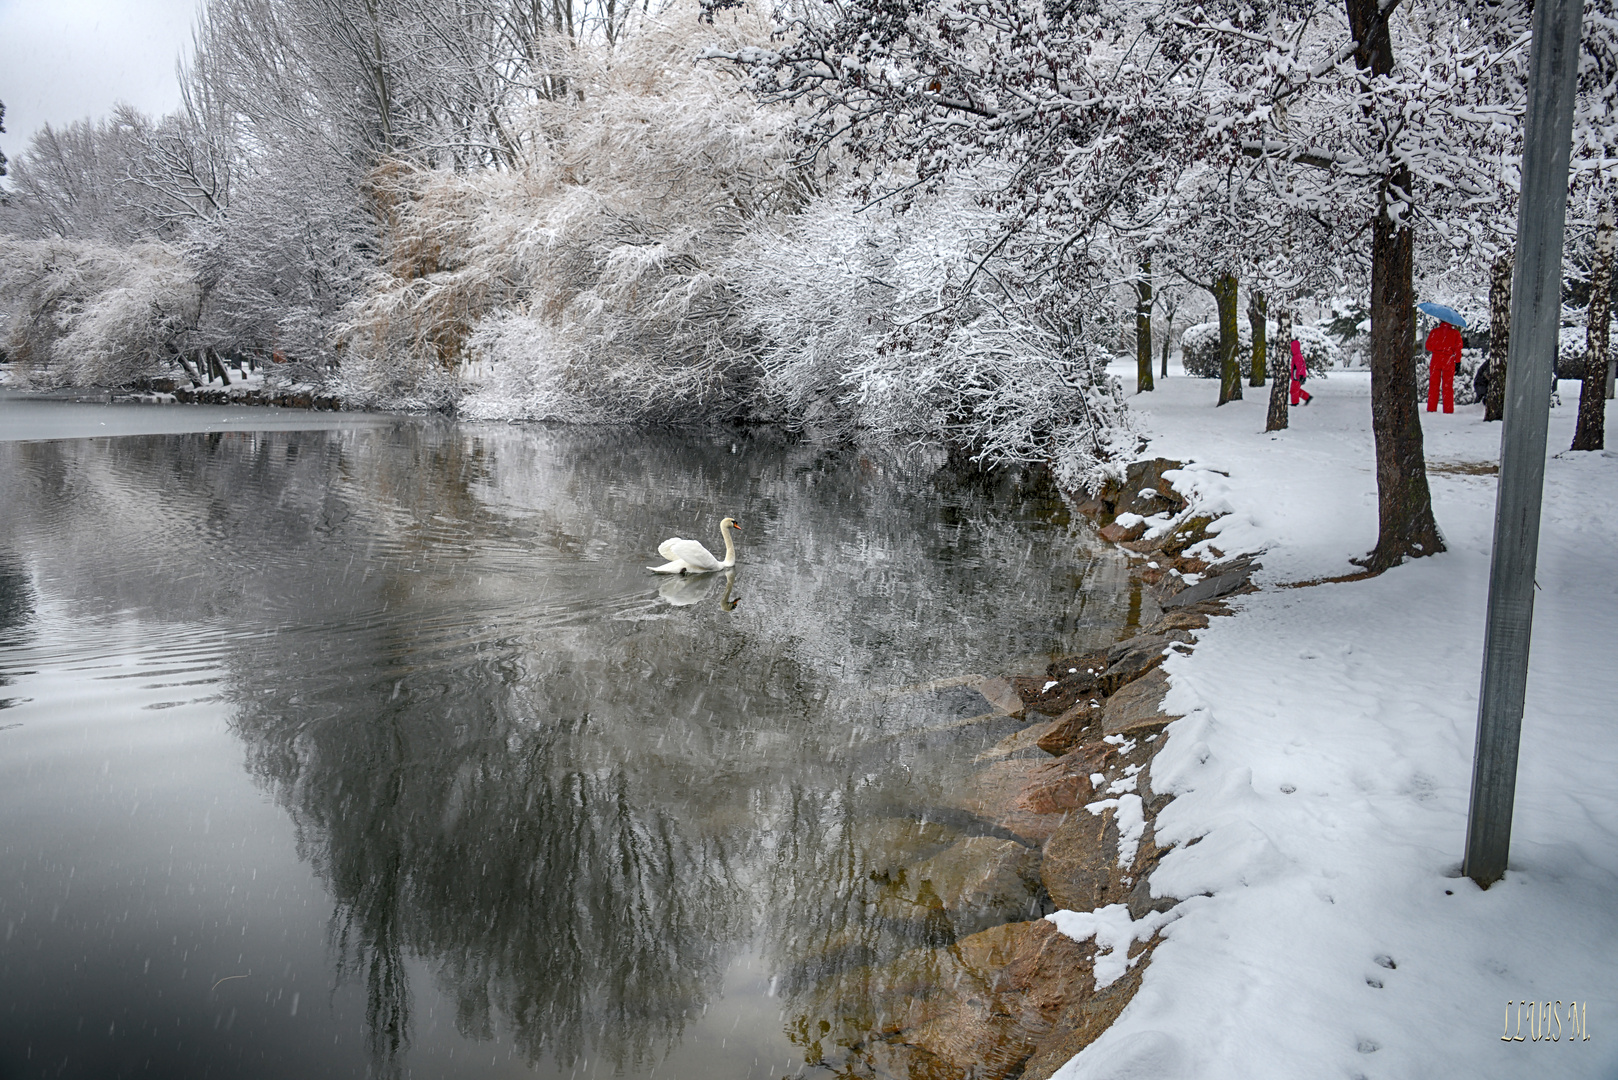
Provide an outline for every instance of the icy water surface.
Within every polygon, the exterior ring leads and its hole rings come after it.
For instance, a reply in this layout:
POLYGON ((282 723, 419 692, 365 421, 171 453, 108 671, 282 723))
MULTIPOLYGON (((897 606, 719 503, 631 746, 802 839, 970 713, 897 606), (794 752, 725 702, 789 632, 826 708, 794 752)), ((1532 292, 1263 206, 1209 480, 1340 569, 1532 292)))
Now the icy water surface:
POLYGON ((849 1067, 847 993, 825 994, 827 980, 965 930, 923 903, 910 916, 876 895, 907 867, 994 830, 957 806, 974 755, 1009 732, 962 678, 1114 637, 1130 606, 1123 569, 1049 501, 965 484, 933 463, 833 453, 756 436, 669 435, 466 425, 412 418, 303 417, 309 428, 141 434, 183 423, 187 409, 3 400, 0 414, 0 1077, 798 1077, 849 1067), (717 546, 722 514, 742 522, 740 567, 730 578, 654 579, 658 541, 677 532, 717 546))

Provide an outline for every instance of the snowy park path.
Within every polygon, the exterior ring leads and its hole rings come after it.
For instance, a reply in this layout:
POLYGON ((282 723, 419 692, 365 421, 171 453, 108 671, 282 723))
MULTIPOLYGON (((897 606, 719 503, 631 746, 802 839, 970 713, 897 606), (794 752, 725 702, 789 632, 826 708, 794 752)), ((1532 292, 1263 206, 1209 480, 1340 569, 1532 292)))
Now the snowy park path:
POLYGON ((1368 580, 1291 589, 1277 586, 1354 572, 1348 560, 1374 546, 1376 517, 1368 377, 1360 372, 1311 381, 1315 404, 1294 410, 1289 431, 1263 434, 1268 389, 1248 389, 1248 400, 1214 409, 1214 382, 1174 377, 1130 401, 1153 440, 1147 453, 1195 463, 1175 483, 1196 505, 1228 512, 1212 542, 1228 555, 1264 550, 1258 592, 1235 599, 1236 617, 1213 620, 1192 654, 1170 656, 1167 712, 1184 713, 1154 765, 1154 788, 1177 794, 1158 820, 1158 843, 1179 843, 1153 876, 1154 892, 1192 898, 1166 931, 1139 993, 1112 1029, 1059 1072, 1059 1078, 1585 1077, 1618 1075, 1618 737, 1613 705, 1618 609, 1618 452, 1569 454, 1578 384, 1563 382, 1563 403, 1552 415, 1532 654, 1509 873, 1486 893, 1459 875, 1469 791, 1492 522, 1500 425, 1482 423, 1480 405, 1423 417, 1435 512, 1450 550, 1368 580), (1536 1042, 1524 1011, 1520 1041, 1502 1041, 1510 1001, 1561 1002, 1546 1038, 1536 1042), (1573 1038, 1568 1003, 1577 1001, 1590 1038, 1573 1038))

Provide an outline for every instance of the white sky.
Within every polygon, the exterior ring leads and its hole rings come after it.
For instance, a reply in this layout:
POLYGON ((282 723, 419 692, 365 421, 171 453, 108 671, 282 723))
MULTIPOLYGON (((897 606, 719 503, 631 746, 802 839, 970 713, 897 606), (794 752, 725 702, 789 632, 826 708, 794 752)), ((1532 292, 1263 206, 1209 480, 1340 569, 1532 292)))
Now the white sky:
POLYGON ((0 101, 6 105, 5 134, 0 134, 0 150, 12 158, 25 148, 32 133, 43 124, 59 125, 107 115, 116 101, 124 101, 154 115, 170 111, 180 103, 174 67, 182 50, 188 50, 198 0, 0 0, 0 101))

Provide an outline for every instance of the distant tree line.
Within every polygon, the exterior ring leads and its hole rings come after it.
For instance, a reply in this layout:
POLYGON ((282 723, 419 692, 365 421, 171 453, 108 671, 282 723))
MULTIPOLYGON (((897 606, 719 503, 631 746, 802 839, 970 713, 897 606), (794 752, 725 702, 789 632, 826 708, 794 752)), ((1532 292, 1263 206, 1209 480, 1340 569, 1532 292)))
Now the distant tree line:
MULTIPOLYGON (((1134 355, 1139 391, 1153 387, 1152 319, 1198 289, 1218 310, 1221 405, 1272 379, 1266 328, 1304 307, 1367 312, 1383 527, 1373 566, 1438 549, 1412 395, 1419 295, 1483 311, 1513 243, 1530 10, 1526 0, 1027 0, 790 2, 767 11, 726 0, 656 6, 593 0, 208 0, 180 74, 183 107, 157 120, 120 106, 108 119, 40 130, 12 167, 0 225, 0 319, 15 369, 35 383, 113 381, 167 369, 197 381, 247 359, 286 379, 328 382, 354 404, 456 409, 467 415, 648 423, 735 419, 781 422, 828 437, 941 438, 984 462, 1047 460, 1071 486, 1095 481, 1136 445, 1108 360, 1134 355)), ((1575 145, 1569 278, 1589 280, 1602 264, 1595 235, 1618 135, 1618 22, 1590 4, 1575 145)))

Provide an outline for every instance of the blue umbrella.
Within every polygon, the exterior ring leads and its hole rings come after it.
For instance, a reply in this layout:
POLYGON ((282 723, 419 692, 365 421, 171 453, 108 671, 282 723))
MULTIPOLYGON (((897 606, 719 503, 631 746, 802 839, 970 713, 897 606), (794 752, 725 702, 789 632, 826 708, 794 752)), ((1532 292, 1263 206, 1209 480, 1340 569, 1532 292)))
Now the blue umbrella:
POLYGON ((1467 325, 1466 319, 1451 308, 1434 302, 1421 302, 1416 305, 1417 309, 1440 320, 1464 329, 1467 325))

